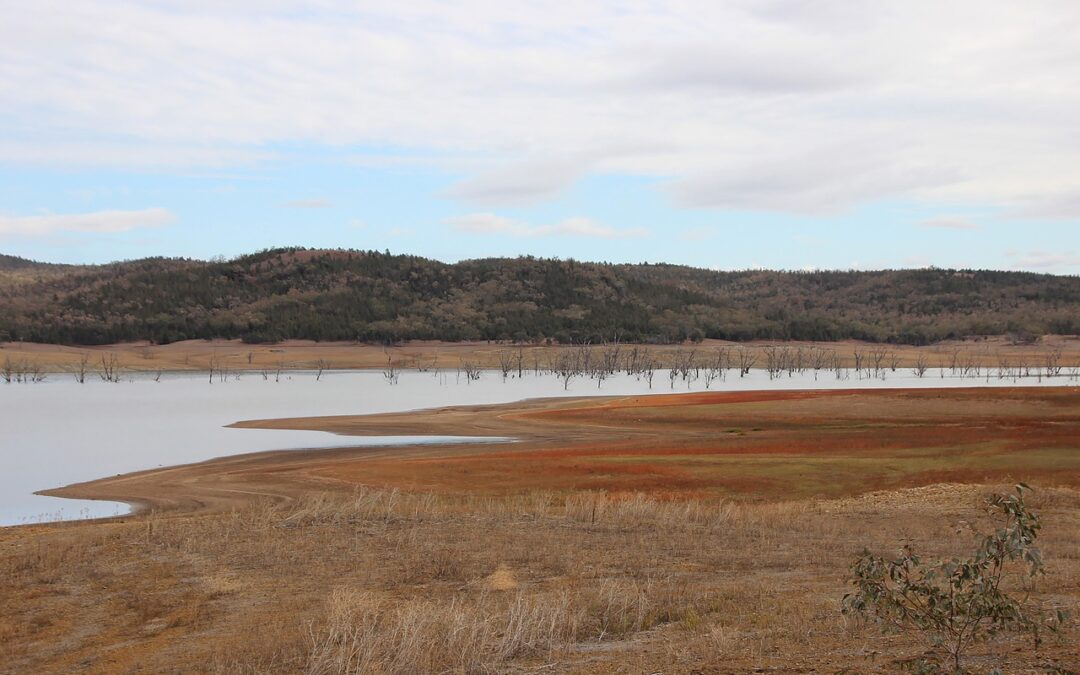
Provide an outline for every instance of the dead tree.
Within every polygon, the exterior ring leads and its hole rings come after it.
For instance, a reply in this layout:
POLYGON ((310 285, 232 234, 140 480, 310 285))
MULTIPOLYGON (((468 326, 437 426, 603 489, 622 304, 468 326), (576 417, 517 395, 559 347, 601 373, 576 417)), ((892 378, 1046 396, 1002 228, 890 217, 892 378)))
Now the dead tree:
POLYGON ((564 384, 564 390, 568 389, 569 383, 572 379, 583 372, 583 367, 579 358, 572 352, 565 350, 561 350, 552 368, 554 372, 564 384))
POLYGON ((76 365, 73 373, 76 381, 81 384, 85 383, 86 374, 88 369, 89 359, 90 359, 89 354, 85 353, 80 355, 80 360, 76 365))
POLYGON ((724 380, 728 361, 728 354, 726 348, 720 348, 715 351, 713 359, 704 369, 704 374, 705 388, 709 389, 712 382, 718 379, 724 380))
POLYGON ((783 368, 780 350, 775 345, 767 345, 761 348, 765 358, 765 367, 770 379, 777 377, 783 368))
POLYGON ((673 388, 675 379, 679 378, 688 383, 698 378, 699 370, 695 360, 696 354, 696 350, 685 351, 680 349, 675 352, 672 361, 672 366, 669 373, 673 388))
POLYGON ((957 354, 954 361, 954 373, 958 373, 962 377, 968 377, 972 375, 978 377, 981 371, 981 368, 972 355, 963 354, 957 354))
POLYGON ((876 348, 870 351, 870 358, 873 370, 874 377, 881 377, 883 372, 883 365, 887 355, 887 350, 880 348, 876 348))
POLYGON ((857 374, 860 379, 862 378, 862 372, 863 364, 865 357, 864 353, 858 349, 854 349, 854 357, 855 369, 857 374))
POLYGON ((609 375, 613 374, 620 369, 620 364, 621 346, 617 339, 614 343, 608 344, 603 347, 601 355, 601 362, 603 370, 609 375))
POLYGON ((824 348, 815 346, 809 349, 808 354, 809 363, 815 374, 815 381, 817 378, 818 372, 825 368, 828 363, 828 353, 824 348))
POLYGON ((753 352, 745 348, 741 347, 738 350, 740 377, 744 377, 748 375, 756 363, 758 357, 753 352))
POLYGON ((641 368, 644 351, 637 346, 634 346, 629 352, 624 362, 626 375, 635 375, 639 373, 641 368))
POLYGON ((399 370, 397 366, 393 361, 392 357, 388 353, 387 365, 384 367, 383 372, 384 379, 391 384, 397 384, 399 377, 399 370))
POLYGON ((892 372, 896 372, 898 370, 900 358, 897 352, 890 350, 887 355, 887 357, 889 368, 892 372))
POLYGON ((509 374, 514 368, 514 357, 513 353, 506 351, 502 351, 498 354, 501 374, 504 381, 508 378, 509 374))
POLYGON ((1012 367, 1009 359, 1006 355, 999 354, 997 360, 997 373, 998 379, 1004 380, 1005 379, 1012 379, 1012 367))
POLYGON ((1059 349, 1055 349, 1045 354, 1044 360, 1046 376, 1049 377, 1056 377, 1060 375, 1062 367, 1061 366, 1061 361, 1062 351, 1059 349))
POLYGON ((30 362, 26 370, 26 382, 40 383, 47 379, 47 374, 44 370, 41 365, 35 362, 30 362))
POLYGON ((642 374, 647 383, 650 390, 653 388, 653 381, 655 373, 658 367, 658 365, 656 361, 650 357, 643 366, 642 374))
POLYGON ((593 350, 591 344, 587 341, 580 344, 577 348, 577 353, 576 357, 578 367, 581 373, 587 373, 591 372, 593 364, 593 350))
POLYGON ((116 383, 120 381, 119 366, 119 362, 118 358, 115 354, 111 353, 107 356, 102 354, 101 361, 101 366, 99 376, 103 381, 116 383))
POLYGON ((912 370, 915 375, 919 378, 923 378, 928 370, 928 361, 925 355, 919 352, 916 357, 915 364, 912 370))
POLYGON ((848 371, 844 368, 843 362, 839 354, 835 352, 832 352, 830 358, 829 367, 834 373, 837 380, 847 379, 849 375, 848 371))
POLYGON ((469 381, 479 380, 482 372, 481 368, 475 363, 462 358, 460 367, 461 371, 465 373, 468 382, 469 381))
POLYGON ((430 361, 426 361, 419 355, 415 356, 413 363, 417 371, 422 373, 431 371, 435 368, 438 358, 437 354, 431 358, 430 361))

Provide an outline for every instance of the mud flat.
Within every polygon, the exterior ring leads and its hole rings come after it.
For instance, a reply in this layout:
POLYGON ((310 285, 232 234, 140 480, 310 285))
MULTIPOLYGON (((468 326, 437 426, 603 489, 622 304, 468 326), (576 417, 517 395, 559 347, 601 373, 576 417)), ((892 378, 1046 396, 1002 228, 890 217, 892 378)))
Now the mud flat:
POLYGON ((1021 480, 1058 486, 1080 487, 1080 390, 1073 388, 969 388, 745 392, 707 392, 673 395, 545 399, 498 405, 461 406, 409 412, 253 420, 233 424, 237 428, 330 432, 340 437, 432 436, 501 437, 517 439, 514 443, 464 443, 252 454, 104 479, 49 492, 61 496, 129 501, 159 508, 221 508, 255 496, 294 497, 315 490, 346 490, 358 485, 458 493, 507 494, 522 490, 634 492, 657 490, 673 496, 759 500, 797 497, 840 497, 874 490, 912 487, 940 482, 996 483, 1021 480))

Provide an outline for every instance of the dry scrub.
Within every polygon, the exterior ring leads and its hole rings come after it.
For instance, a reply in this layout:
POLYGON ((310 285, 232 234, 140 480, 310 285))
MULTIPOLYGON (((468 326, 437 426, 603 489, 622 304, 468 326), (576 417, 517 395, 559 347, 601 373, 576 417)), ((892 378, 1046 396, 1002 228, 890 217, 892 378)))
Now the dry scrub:
MULTIPOLYGON (((99 481, 79 488, 97 496, 133 495, 175 509, 111 522, 0 529, 0 668, 18 672, 530 672, 778 672, 894 671, 898 663, 923 655, 927 645, 914 636, 883 635, 840 614, 840 599, 849 588, 851 564, 866 546, 882 557, 909 543, 930 559, 966 553, 989 526, 981 497, 1004 481, 1024 480, 1039 488, 1031 504, 1046 524, 1039 538, 1048 573, 1032 599, 1046 609, 1076 609, 1080 595, 1080 474, 1077 470, 1078 407, 1075 390, 1064 389, 705 394, 453 409, 399 415, 270 421, 274 428, 325 428, 348 433, 495 433, 525 438, 510 446, 269 453, 99 481)), ((966 662, 977 671, 1031 672, 1080 667, 1074 647, 1080 635, 1076 627, 1034 651, 1023 640, 1001 637, 980 646, 966 662)))
MULTIPOLYGON (((942 375, 1007 382, 1043 376, 1076 379, 1080 374, 1080 340, 1075 336, 1044 336, 1034 343, 1018 343, 1004 336, 950 341, 920 347, 848 341, 830 342, 764 341, 741 343, 714 340, 682 345, 558 345, 517 343, 412 341, 390 346, 362 343, 291 340, 280 343, 246 344, 238 340, 190 340, 165 344, 139 342, 93 347, 82 347, 22 342, 0 342, 0 365, 6 362, 9 376, 20 369, 43 376, 105 379, 109 373, 123 375, 169 371, 208 371, 221 382, 241 374, 279 381, 283 372, 305 370, 314 374, 327 369, 380 369, 391 384, 403 372, 457 371, 473 380, 482 376, 482 369, 496 370, 504 376, 519 377, 544 370, 570 380, 597 371, 607 377, 619 371, 642 374, 672 368, 672 382, 693 376, 709 382, 760 369, 779 376, 794 371, 812 371, 826 378, 835 367, 859 369, 854 379, 891 376, 899 370, 927 377, 942 375)), ((657 389, 669 389, 664 375, 656 380, 657 389)))
MULTIPOLYGON (((864 545, 888 554, 897 541, 915 542, 927 554, 942 555, 970 548, 971 538, 985 522, 979 499, 990 487, 946 485, 842 499, 758 504, 667 500, 636 494, 529 492, 505 497, 436 495, 364 488, 345 494, 318 494, 294 500, 256 502, 227 514, 147 515, 120 522, 0 529, 0 672, 300 672, 315 673, 516 672, 746 672, 761 668, 782 671, 889 671, 924 648, 910 637, 888 636, 843 618, 838 611, 850 562, 864 545)), ((1040 490, 1033 501, 1046 523, 1042 541, 1049 575, 1034 599, 1045 606, 1075 608, 1080 590, 1080 494, 1072 489, 1040 490)), ((1080 666, 1068 643, 1080 637, 1074 629, 1061 641, 1048 643, 1036 653, 1015 640, 982 645, 970 661, 976 669, 1004 663, 1006 672, 1080 666)))

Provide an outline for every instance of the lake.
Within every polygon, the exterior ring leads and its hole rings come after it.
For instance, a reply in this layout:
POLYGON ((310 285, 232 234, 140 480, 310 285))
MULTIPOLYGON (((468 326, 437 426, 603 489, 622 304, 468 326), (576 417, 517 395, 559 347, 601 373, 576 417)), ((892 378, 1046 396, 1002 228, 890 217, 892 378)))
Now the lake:
MULTIPOLYGON (((529 398, 594 395, 623 395, 706 390, 704 377, 688 383, 678 380, 672 388, 666 371, 656 371, 651 390, 645 380, 625 375, 612 376, 601 383, 583 378, 572 379, 567 388, 557 376, 528 374, 504 379, 499 372, 487 371, 474 382, 452 371, 435 373, 401 372, 395 384, 376 371, 325 372, 318 381, 313 372, 283 372, 279 382, 252 372, 210 384, 205 373, 164 374, 158 382, 146 375, 133 375, 116 384, 95 379, 79 385, 70 375, 52 374, 45 382, 33 384, 0 384, 0 408, 5 429, 0 441, 0 525, 118 515, 128 512, 127 504, 66 499, 34 495, 35 491, 143 469, 202 461, 220 456, 272 450, 367 446, 455 440, 443 437, 348 437, 313 431, 230 429, 225 425, 247 419, 393 412, 454 405, 507 403, 529 398)), ((759 369, 742 378, 734 370, 708 387, 716 391, 912 387, 1076 385, 1075 380, 1025 378, 1017 381, 982 378, 941 377, 937 369, 920 379, 907 370, 889 373, 883 378, 858 377, 846 370, 840 380, 833 372, 806 372, 772 378, 759 369)))

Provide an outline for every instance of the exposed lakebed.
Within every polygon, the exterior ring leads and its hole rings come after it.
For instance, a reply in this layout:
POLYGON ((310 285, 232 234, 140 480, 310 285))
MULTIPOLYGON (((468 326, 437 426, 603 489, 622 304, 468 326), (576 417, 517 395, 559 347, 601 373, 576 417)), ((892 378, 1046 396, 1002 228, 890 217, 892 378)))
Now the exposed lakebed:
MULTIPOLYGON (((394 445, 472 440, 458 437, 344 437, 323 432, 228 428, 228 424, 249 419, 379 413, 458 405, 506 403, 531 398, 567 396, 654 394, 705 390, 705 378, 671 383, 665 370, 656 372, 651 388, 643 378, 619 375, 598 382, 585 378, 574 379, 567 385, 553 374, 503 378, 499 372, 486 371, 477 381, 455 372, 400 372, 394 384, 377 371, 325 372, 318 381, 313 372, 283 372, 279 381, 251 372, 210 383, 205 373, 165 374, 157 381, 144 375, 133 375, 116 384, 93 379, 79 385, 70 375, 53 374, 43 383, 0 385, 0 402, 5 430, 0 440, 0 525, 119 515, 128 511, 127 504, 64 499, 35 495, 36 491, 112 475, 244 453, 275 450, 394 445)), ((920 379, 907 370, 888 373, 878 378, 809 371, 771 378, 765 371, 756 370, 744 377, 730 370, 724 379, 710 381, 711 391, 917 387, 1075 385, 1068 378, 1003 380, 996 378, 944 377, 936 370, 920 379)))

